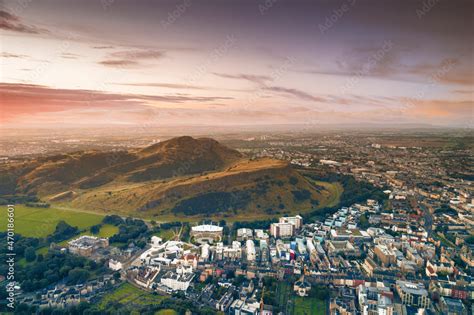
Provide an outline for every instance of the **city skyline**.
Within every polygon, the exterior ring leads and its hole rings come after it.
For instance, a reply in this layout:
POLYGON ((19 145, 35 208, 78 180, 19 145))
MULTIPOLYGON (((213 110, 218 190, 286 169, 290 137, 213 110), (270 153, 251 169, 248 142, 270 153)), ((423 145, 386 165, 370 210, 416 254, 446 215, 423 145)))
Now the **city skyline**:
POLYGON ((5 2, 0 11, 2 42, 1 125, 5 128, 110 126, 146 124, 153 127, 184 125, 266 125, 289 124, 317 125, 322 124, 420 124, 455 127, 472 127, 473 108, 472 31, 472 1, 403 1, 382 3, 365 0, 301 2, 275 1, 243 1, 236 4, 207 1, 128 2, 103 0, 79 2, 38 1, 32 2, 5 2))

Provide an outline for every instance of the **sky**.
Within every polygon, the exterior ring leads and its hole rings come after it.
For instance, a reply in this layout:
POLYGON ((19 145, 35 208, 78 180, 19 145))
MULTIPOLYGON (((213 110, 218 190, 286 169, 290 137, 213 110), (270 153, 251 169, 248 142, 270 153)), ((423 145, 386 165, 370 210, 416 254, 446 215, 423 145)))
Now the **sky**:
POLYGON ((473 128, 473 97, 474 72, 473 59, 473 1, 455 0, 329 0, 323 1, 275 0, 209 1, 203 0, 155 1, 89 0, 81 1, 5 0, 0 3, 1 60, 0 77, 0 125, 5 128, 119 126, 219 126, 295 124, 308 126, 356 124, 413 124, 473 128))

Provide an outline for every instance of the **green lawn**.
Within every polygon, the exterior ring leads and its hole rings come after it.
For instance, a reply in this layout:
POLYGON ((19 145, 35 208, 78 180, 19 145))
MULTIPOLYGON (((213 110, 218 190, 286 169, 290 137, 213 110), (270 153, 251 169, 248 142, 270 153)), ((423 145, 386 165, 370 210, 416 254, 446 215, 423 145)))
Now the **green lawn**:
POLYGON ((178 315, 178 312, 172 309, 164 309, 162 310, 161 310, 155 313, 155 315, 178 315))
MULTIPOLYGON (((42 254, 43 256, 46 255, 49 249, 47 246, 46 246, 36 249, 36 255, 42 254)), ((28 264, 25 258, 23 256, 18 262, 18 264, 24 267, 25 266, 28 264)))
POLYGON ((306 297, 300 297, 298 296, 293 299, 294 310, 293 313, 295 315, 321 315, 325 314, 326 308, 325 301, 320 300, 316 298, 306 297))
POLYGON ((178 232, 179 231, 179 227, 178 229, 159 229, 161 230, 153 235, 155 235, 161 238, 165 241, 172 239, 178 232))
POLYGON ((276 299, 281 311, 284 313, 286 313, 288 309, 288 302, 291 301, 291 295, 293 294, 291 286, 286 282, 283 281, 278 283, 278 286, 276 294, 277 294, 277 299, 276 299))
POLYGON ((283 281, 278 283, 276 294, 276 300, 282 312, 289 315, 321 315, 325 314, 326 308, 325 301, 316 298, 310 297, 304 297, 295 296, 292 286, 288 283, 283 281))
POLYGON ((109 224, 104 224, 101 228, 97 236, 100 237, 104 238, 108 238, 114 235, 119 232, 119 228, 116 226, 109 224))
POLYGON ((156 305, 160 303, 160 302, 167 297, 153 294, 139 289, 128 283, 124 283, 115 290, 111 292, 103 297, 99 304, 99 308, 102 310, 106 309, 108 304, 120 303, 125 306, 142 305, 156 305))
MULTIPOLYGON (((66 222, 72 226, 76 226, 80 229, 86 229, 93 225, 99 224, 102 220, 104 215, 81 212, 76 212, 65 210, 61 210, 53 208, 41 208, 29 207, 22 205, 15 205, 15 233, 28 237, 34 237, 38 238, 45 237, 53 233, 58 222, 62 220, 66 222)), ((6 206, 2 206, 2 215, 0 215, 0 231, 6 231, 7 227, 7 210, 6 206)))

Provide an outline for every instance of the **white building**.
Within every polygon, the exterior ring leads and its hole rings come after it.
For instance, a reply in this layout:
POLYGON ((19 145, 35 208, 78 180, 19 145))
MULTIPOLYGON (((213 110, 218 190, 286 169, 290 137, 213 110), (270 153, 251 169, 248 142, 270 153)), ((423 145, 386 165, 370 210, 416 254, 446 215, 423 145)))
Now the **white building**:
POLYGON ((169 265, 173 261, 180 257, 189 253, 193 245, 179 241, 168 241, 159 245, 155 238, 155 243, 152 239, 152 247, 142 253, 139 258, 142 263, 156 265, 161 264, 165 264, 169 265), (185 250, 185 244, 187 248, 185 250))
POLYGON ((233 241, 232 243, 232 247, 228 246, 223 248, 223 257, 226 258, 231 259, 233 260, 240 259, 242 255, 241 244, 241 243, 237 241, 233 241))
POLYGON ((289 223, 295 226, 295 230, 299 230, 302 227, 303 223, 303 218, 299 215, 297 215, 293 217, 282 217, 279 219, 279 223, 289 223))
POLYGON ((270 227, 270 232, 273 237, 277 238, 281 238, 290 237, 294 235, 295 231, 295 226, 291 223, 272 223, 270 227))
POLYGON ((161 278, 160 282, 167 287, 174 291, 186 291, 188 288, 191 282, 194 277, 193 273, 189 274, 189 273, 178 274, 174 272, 170 271, 169 271, 161 278))
POLYGON ((377 283, 377 286, 366 286, 362 284, 357 288, 358 299, 362 315, 370 315, 374 314, 381 315, 393 315, 393 294, 390 289, 391 288, 385 286, 381 283, 377 283))
POLYGON ((264 239, 269 239, 269 235, 264 230, 260 229, 256 229, 255 232, 255 237, 257 240, 264 239))
POLYGON ((246 248, 247 260, 250 261, 255 261, 256 257, 256 251, 254 242, 251 240, 247 240, 246 243, 246 248))
POLYGON ((237 230, 237 240, 242 241, 246 240, 254 238, 253 237, 253 230, 251 229, 245 228, 241 228, 237 230))
POLYGON ((110 259, 108 264, 109 268, 115 271, 121 270, 122 268, 123 267, 121 262, 111 259, 110 259))
POLYGON ((193 272, 193 267, 189 265, 179 265, 178 267, 177 265, 176 272, 178 274, 192 274, 193 272))
POLYGON ((202 244, 201 251, 200 260, 203 261, 208 261, 210 257, 210 245, 208 244, 204 244, 203 246, 202 244))
POLYGON ((151 239, 151 243, 152 247, 155 247, 156 248, 160 246, 162 242, 162 239, 161 238, 156 236, 152 236, 151 239))
POLYGON ((402 304, 407 305, 416 306, 420 308, 428 308, 430 305, 430 300, 428 292, 422 283, 414 283, 406 281, 398 280, 396 282, 396 289, 402 301, 402 304))

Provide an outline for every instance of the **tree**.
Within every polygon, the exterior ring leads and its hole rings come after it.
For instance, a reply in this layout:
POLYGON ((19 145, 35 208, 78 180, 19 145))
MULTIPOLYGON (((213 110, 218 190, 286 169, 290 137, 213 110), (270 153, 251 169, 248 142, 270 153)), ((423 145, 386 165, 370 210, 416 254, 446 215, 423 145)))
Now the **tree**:
POLYGON ((28 247, 25 249, 24 256, 27 262, 31 262, 35 260, 36 258, 36 253, 34 248, 32 247, 28 247))
POLYGON ((88 271, 82 268, 75 268, 71 270, 70 270, 68 274, 68 283, 71 284, 76 284, 85 282, 88 278, 90 274, 88 271))
POLYGON ((92 234, 97 234, 99 233, 101 228, 101 224, 99 224, 91 226, 90 230, 92 234))
POLYGON ((59 221, 56 227, 55 232, 47 237, 47 238, 49 242, 59 242, 67 239, 79 233, 79 231, 77 227, 73 227, 68 224, 64 221, 60 220, 62 221, 59 221))
POLYGON ((469 236, 469 237, 465 239, 465 242, 469 244, 474 244, 474 235, 473 235, 469 236))
POLYGON ((113 277, 115 280, 119 280, 121 276, 119 272, 115 272, 113 275, 113 277))

